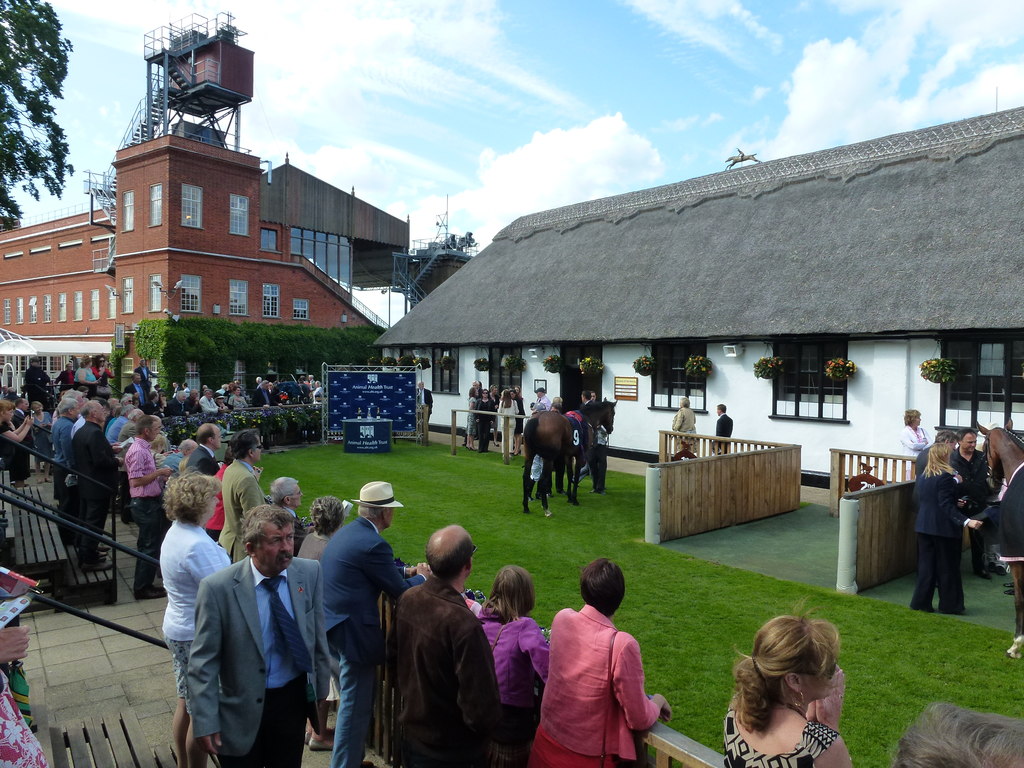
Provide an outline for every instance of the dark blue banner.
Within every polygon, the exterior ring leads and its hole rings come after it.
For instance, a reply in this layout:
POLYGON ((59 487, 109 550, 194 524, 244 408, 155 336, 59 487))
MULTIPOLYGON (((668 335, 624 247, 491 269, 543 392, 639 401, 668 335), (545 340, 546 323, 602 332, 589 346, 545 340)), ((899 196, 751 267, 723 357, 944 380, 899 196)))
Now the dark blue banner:
POLYGON ((360 414, 364 419, 378 417, 393 420, 393 432, 414 432, 416 427, 416 372, 342 371, 329 371, 327 377, 328 432, 342 433, 344 420, 359 418, 360 414))

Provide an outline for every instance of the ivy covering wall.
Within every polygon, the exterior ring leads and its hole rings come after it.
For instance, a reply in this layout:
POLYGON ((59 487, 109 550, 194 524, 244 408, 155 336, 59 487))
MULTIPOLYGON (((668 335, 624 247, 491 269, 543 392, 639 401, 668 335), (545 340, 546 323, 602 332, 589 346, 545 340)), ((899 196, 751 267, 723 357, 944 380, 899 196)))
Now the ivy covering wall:
POLYGON ((134 344, 137 357, 158 361, 159 380, 162 387, 185 379, 186 363, 193 362, 198 365, 202 381, 214 387, 233 379, 236 360, 244 360, 248 383, 252 384, 255 376, 266 375, 269 362, 282 375, 294 373, 297 367, 318 376, 321 365, 363 364, 375 350, 373 343, 382 331, 372 326, 357 326, 350 328, 324 328, 262 323, 235 323, 219 318, 184 318, 175 323, 165 319, 144 319, 135 331, 134 344))

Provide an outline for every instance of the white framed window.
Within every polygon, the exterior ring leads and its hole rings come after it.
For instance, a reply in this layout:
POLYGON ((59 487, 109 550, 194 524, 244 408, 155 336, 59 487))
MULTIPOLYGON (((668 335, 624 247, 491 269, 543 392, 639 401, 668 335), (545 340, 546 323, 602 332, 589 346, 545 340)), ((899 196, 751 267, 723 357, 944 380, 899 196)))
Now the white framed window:
POLYGON ((58 293, 58 322, 67 322, 67 293, 58 293))
POLYGON ((52 296, 48 294, 43 296, 43 318, 42 322, 49 323, 52 321, 52 296))
POLYGON ((309 320, 309 299, 293 299, 293 320, 309 320))
POLYGON ((31 296, 28 301, 29 323, 36 323, 38 319, 37 304, 38 300, 36 296, 31 296))
POLYGON ((134 230, 134 209, 135 205, 134 190, 123 191, 122 198, 122 205, 121 218, 123 231, 130 231, 134 230))
POLYGON ((149 226, 153 227, 162 225, 163 191, 163 185, 158 183, 150 186, 149 226))
POLYGON ((182 226, 196 228, 202 228, 202 201, 203 191, 201 187, 187 184, 182 184, 182 226))
POLYGON ((202 280, 200 276, 181 274, 180 301, 180 311, 196 313, 201 311, 201 288, 202 280))
POLYGON ((276 284, 263 284, 263 310, 262 315, 266 318, 276 318, 280 316, 279 299, 280 301, 280 286, 276 284))
POLYGON ((122 305, 122 313, 134 313, 134 277, 126 277, 122 279, 121 295, 122 305))
POLYGON ((190 390, 195 390, 199 389, 201 385, 200 378, 200 373, 198 364, 194 362, 186 362, 185 383, 190 390))
POLYGON ((73 294, 73 319, 80 322, 83 318, 83 291, 75 291, 73 294))
POLYGON ((3 317, 4 325, 10 325, 12 320, 12 314, 11 301, 8 297, 3 300, 3 317))
POLYGON ((100 289, 92 289, 90 292, 90 319, 94 320, 98 320, 100 316, 100 289))
POLYGON ((248 216, 249 202, 248 197, 240 195, 230 194, 230 211, 229 232, 232 234, 243 235, 248 236, 248 216))
POLYGON ((246 365, 244 360, 236 359, 233 377, 234 380, 240 382, 244 388, 246 369, 246 365))
POLYGON ((108 292, 108 319, 115 319, 117 311, 117 297, 114 292, 108 292))
POLYGON ((16 299, 16 323, 20 324, 24 323, 24 300, 21 296, 16 299))
POLYGON ((159 312, 161 308, 161 283, 162 285, 161 275, 152 273, 149 277, 149 312, 159 312))
POLYGON ((248 315, 248 281, 231 279, 229 282, 229 314, 234 315, 248 315))

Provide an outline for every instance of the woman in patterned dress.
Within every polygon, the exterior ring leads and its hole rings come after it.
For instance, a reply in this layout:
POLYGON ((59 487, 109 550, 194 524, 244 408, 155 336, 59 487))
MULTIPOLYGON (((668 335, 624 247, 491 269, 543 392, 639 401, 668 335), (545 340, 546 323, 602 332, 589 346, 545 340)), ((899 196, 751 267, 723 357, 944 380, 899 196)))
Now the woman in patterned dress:
POLYGON ((778 616, 767 623, 756 633, 752 655, 741 657, 734 666, 735 692, 725 719, 725 768, 851 768, 852 764, 846 745, 837 731, 845 685, 842 670, 838 667, 839 637, 836 628, 827 621, 795 616, 778 616))

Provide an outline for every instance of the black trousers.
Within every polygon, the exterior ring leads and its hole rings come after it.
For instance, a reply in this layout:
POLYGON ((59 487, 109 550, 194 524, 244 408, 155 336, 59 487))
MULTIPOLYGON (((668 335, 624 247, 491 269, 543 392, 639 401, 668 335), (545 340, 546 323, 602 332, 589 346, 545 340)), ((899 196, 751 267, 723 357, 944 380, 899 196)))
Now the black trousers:
POLYGON ((591 469, 591 474, 594 491, 605 491, 605 479, 607 468, 607 461, 608 447, 605 445, 599 445, 595 444, 591 449, 588 459, 591 469))
POLYGON ((219 755, 222 768, 301 768, 304 746, 304 738, 307 706, 306 701, 306 675, 300 675, 282 688, 266 689, 262 715, 255 741, 248 754, 240 756, 219 755))
MULTIPOLYGON (((83 522, 92 526, 99 532, 104 530, 107 516, 110 510, 111 498, 107 496, 100 499, 80 497, 80 517, 83 522)), ((90 536, 78 535, 76 541, 76 547, 80 564, 96 563, 101 559, 97 550, 98 542, 90 536)))
MULTIPOLYGON (((63 518, 77 522, 79 518, 80 509, 77 485, 67 486, 66 479, 69 473, 60 467, 53 467, 54 494, 58 504, 59 515, 63 518)), ((77 535, 68 528, 60 527, 60 540, 66 545, 73 544, 77 535)))
POLYGON ((918 533, 918 568, 917 581, 910 607, 916 610, 930 610, 932 606, 932 597, 937 586, 939 594, 938 611, 946 613, 954 613, 964 610, 964 596, 960 572, 961 546, 961 538, 944 537, 918 533))

